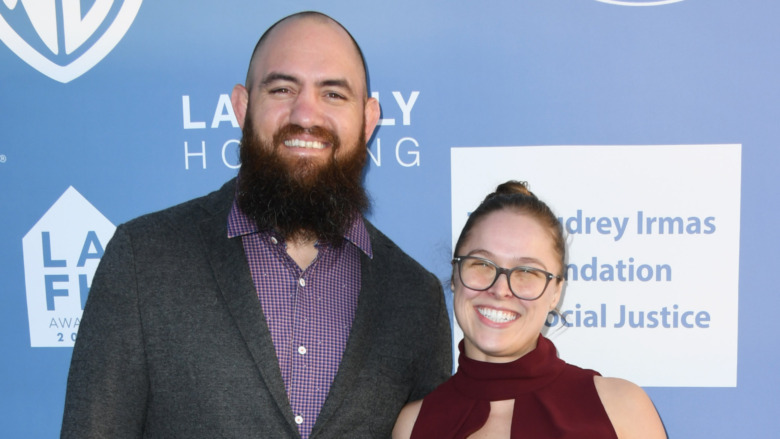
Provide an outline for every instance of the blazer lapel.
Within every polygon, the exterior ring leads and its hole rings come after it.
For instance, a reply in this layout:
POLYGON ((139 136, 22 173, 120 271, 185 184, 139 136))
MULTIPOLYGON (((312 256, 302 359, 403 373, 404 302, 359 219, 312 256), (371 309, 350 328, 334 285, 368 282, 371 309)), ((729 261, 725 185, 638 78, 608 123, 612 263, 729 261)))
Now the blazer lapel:
POLYGON ((359 294, 358 303, 348 342, 337 373, 331 386, 329 392, 312 431, 311 437, 316 437, 322 425, 326 425, 330 417, 333 416, 351 392, 351 388, 363 365, 373 337, 374 326, 370 323, 375 320, 375 312, 377 292, 375 287, 376 283, 371 269, 372 265, 369 257, 361 252, 361 289, 359 294))
MULTIPOLYGON (((214 213, 199 224, 201 234, 216 281, 227 306, 249 350, 268 389, 293 431, 297 432, 297 426, 294 422, 293 415, 285 389, 271 337, 255 288, 240 238, 227 239, 227 219, 229 210, 219 209, 219 212, 214 213)), ((232 202, 233 191, 228 194, 232 202)))

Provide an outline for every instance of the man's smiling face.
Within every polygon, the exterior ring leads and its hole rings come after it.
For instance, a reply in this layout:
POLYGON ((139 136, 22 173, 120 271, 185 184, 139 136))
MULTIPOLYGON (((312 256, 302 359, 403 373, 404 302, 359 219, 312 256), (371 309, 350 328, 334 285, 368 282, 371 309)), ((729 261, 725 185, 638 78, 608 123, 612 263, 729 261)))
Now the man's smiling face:
POLYGON ((306 175, 332 160, 336 163, 358 154, 365 154, 365 143, 372 133, 378 118, 378 102, 367 98, 366 80, 361 57, 350 36, 334 22, 309 17, 293 19, 278 24, 269 34, 255 55, 251 63, 246 92, 246 109, 237 108, 236 114, 242 125, 250 123, 260 145, 272 145, 276 155, 289 171, 306 175))

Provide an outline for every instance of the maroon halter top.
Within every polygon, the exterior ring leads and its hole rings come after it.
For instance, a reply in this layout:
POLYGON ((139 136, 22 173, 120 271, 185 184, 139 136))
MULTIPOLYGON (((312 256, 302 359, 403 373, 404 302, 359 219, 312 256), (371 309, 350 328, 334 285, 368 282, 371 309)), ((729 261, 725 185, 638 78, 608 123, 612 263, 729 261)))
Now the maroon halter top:
POLYGON ((597 372, 570 365, 559 359, 553 343, 540 335, 535 350, 510 363, 490 363, 473 360, 463 354, 463 341, 459 345, 460 354, 458 371, 451 379, 441 385, 424 399, 411 435, 411 439, 447 438, 464 439, 481 428, 487 420, 490 410, 490 401, 514 399, 511 438, 540 438, 617 439, 617 436, 598 396, 593 379, 597 372))

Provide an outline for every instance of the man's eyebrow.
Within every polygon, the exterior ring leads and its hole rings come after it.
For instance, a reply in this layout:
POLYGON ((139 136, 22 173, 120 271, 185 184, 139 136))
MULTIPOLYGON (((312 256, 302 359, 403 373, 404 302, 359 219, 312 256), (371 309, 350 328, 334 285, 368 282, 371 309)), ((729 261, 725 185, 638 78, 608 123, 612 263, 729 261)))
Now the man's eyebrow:
POLYGON ((317 84, 321 87, 338 87, 347 89, 351 91, 351 87, 346 79, 326 79, 328 80, 322 80, 317 84))
POLYGON ((281 73, 276 72, 272 72, 264 77, 260 84, 264 86, 277 81, 284 81, 291 82, 295 84, 300 84, 300 80, 292 75, 281 73))

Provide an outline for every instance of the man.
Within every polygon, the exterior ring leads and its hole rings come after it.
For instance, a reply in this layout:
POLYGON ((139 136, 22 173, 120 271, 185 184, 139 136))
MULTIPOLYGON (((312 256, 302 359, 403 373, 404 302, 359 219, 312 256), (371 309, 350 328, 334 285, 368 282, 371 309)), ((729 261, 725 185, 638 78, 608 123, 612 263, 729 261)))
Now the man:
POLYGON ((68 383, 62 437, 214 438, 219 437, 316 438, 389 437, 395 418, 405 402, 423 397, 449 376, 451 365, 449 321, 439 281, 400 250, 361 216, 368 200, 359 182, 366 162, 366 144, 379 118, 378 102, 368 96, 366 68, 359 48, 344 27, 323 14, 306 12, 282 19, 262 36, 251 59, 246 85, 233 88, 232 103, 243 132, 239 177, 215 193, 120 225, 108 246, 94 278, 74 351, 68 383))

